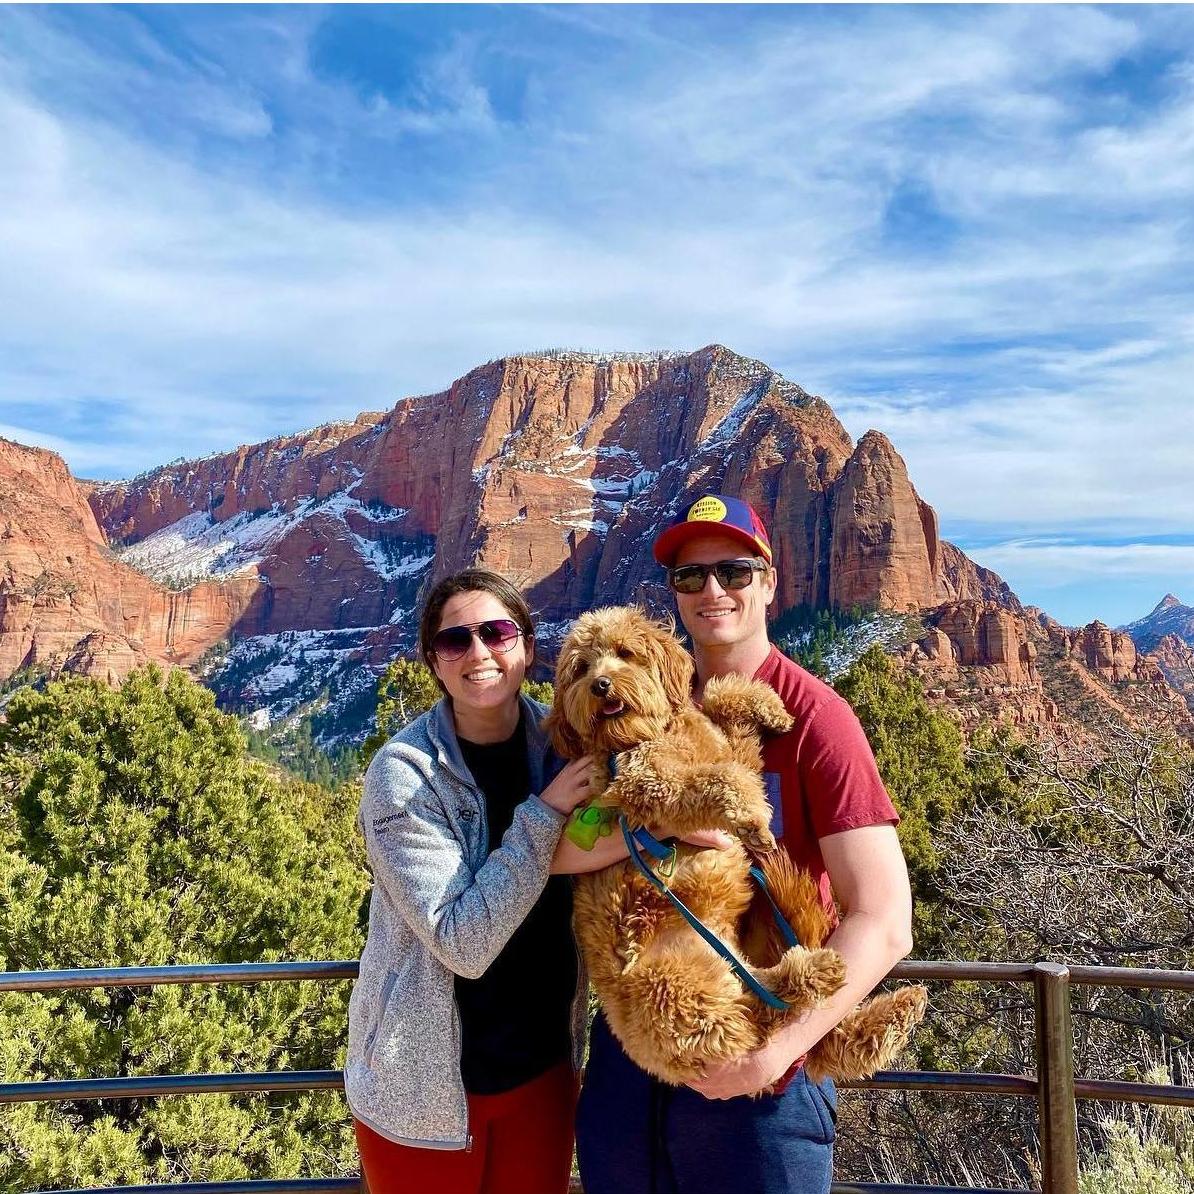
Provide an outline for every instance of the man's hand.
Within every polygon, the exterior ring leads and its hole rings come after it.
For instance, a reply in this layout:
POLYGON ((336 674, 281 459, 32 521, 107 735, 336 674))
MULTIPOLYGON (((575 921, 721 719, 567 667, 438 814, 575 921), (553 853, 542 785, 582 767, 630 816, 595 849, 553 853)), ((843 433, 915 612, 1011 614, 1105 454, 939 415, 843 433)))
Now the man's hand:
MULTIPOLYGON (((687 834, 679 836, 678 840, 695 847, 725 850, 731 848, 735 843, 735 839, 725 832, 718 829, 710 829, 706 830, 695 830, 687 834)), ((676 836, 665 833, 665 837, 676 836)))
POLYGON ((726 1099, 758 1093, 772 1086, 783 1076, 800 1053, 793 1053, 789 1040, 779 1041, 773 1039, 758 1049, 739 1058, 716 1067, 709 1067, 702 1078, 687 1084, 708 1099, 726 1099))
POLYGON ((732 1063, 709 1069, 703 1079, 688 1084, 706 1097, 722 1099, 762 1091, 780 1078, 796 1058, 803 1056, 851 1010, 910 949, 911 898, 905 864, 894 828, 888 824, 848 830, 819 840, 834 890, 848 911, 825 945, 836 949, 846 963, 847 982, 831 999, 799 1016, 788 1016, 765 1046, 732 1063))

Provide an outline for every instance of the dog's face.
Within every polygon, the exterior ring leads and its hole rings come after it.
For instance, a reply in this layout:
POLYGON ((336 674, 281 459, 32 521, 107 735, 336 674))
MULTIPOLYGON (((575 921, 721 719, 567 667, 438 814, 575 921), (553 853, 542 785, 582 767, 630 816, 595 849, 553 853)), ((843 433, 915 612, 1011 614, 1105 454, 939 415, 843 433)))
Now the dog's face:
POLYGON ((557 662, 554 706, 549 727, 556 750, 564 757, 576 757, 587 752, 613 752, 625 750, 661 735, 677 712, 690 701, 694 666, 669 625, 655 622, 638 610, 626 606, 596 610, 579 618, 565 640, 557 662))

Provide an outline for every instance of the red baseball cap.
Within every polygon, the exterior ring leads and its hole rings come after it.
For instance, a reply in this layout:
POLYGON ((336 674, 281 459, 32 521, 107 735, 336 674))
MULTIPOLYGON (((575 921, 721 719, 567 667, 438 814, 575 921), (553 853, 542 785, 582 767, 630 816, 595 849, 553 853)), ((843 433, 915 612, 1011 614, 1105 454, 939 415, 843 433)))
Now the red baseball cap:
POLYGON ((749 503, 737 498, 714 494, 707 494, 688 505, 684 513, 656 538, 653 548, 654 559, 665 567, 671 567, 681 547, 695 539, 712 534, 722 534, 741 541, 751 554, 762 556, 768 564, 772 564, 772 551, 767 532, 759 516, 749 503))

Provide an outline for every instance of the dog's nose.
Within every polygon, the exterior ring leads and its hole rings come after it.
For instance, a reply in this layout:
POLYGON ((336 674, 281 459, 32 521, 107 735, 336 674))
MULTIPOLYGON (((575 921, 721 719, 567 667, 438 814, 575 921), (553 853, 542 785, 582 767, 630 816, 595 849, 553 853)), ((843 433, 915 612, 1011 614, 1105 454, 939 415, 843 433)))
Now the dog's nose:
POLYGON ((605 696, 609 691, 612 685, 610 678, 605 676, 600 676, 592 681, 591 686, 591 690, 595 696, 605 696))

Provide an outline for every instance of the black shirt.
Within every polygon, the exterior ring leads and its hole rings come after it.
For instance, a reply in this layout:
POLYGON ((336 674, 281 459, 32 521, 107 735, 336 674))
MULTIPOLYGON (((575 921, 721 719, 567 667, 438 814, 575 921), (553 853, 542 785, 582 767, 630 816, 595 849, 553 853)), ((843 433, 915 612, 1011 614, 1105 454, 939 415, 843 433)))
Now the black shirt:
MULTIPOLYGON (((577 983, 577 958, 571 931, 571 884, 568 876, 550 876, 544 892, 496 959, 478 979, 455 976, 455 995, 461 1018, 462 1043, 461 1074, 466 1091, 475 1094, 499 1094, 535 1078, 570 1055, 570 1009, 577 983)), ((495 849, 512 823, 515 809, 531 792, 525 727, 521 717, 513 736, 504 742, 480 745, 460 739, 463 758, 486 799, 489 851, 495 849)))

